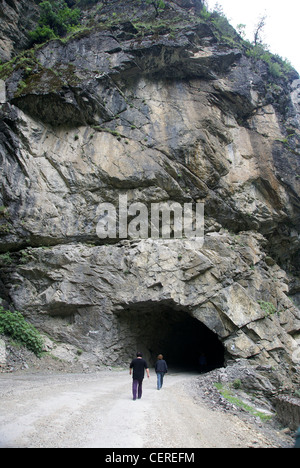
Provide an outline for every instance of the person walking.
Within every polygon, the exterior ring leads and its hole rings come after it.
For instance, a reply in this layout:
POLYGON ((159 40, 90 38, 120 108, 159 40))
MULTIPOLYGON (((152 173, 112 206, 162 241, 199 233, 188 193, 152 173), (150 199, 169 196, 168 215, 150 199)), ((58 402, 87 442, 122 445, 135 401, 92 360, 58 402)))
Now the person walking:
POLYGON ((147 362, 143 359, 143 356, 141 352, 138 352, 135 359, 133 359, 130 365, 130 375, 133 375, 132 391, 133 395, 133 400, 135 401, 138 395, 138 399, 141 399, 142 395, 142 386, 144 378, 145 373, 145 369, 147 373, 147 377, 150 378, 150 374, 147 362))
POLYGON ((167 363, 166 362, 163 358, 163 355, 161 354, 159 355, 158 355, 156 364, 155 365, 155 369, 157 376, 157 389, 159 390, 162 388, 163 384, 163 380, 165 375, 168 371, 167 363))

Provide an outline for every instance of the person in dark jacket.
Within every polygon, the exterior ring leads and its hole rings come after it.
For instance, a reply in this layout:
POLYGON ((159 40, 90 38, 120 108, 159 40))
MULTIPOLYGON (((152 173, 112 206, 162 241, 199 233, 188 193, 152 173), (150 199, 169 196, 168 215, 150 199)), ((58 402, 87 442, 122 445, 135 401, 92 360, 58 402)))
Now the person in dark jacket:
POLYGON ((166 362, 163 358, 163 355, 161 354, 159 355, 158 355, 156 364, 155 365, 155 369, 157 376, 157 389, 159 390, 162 388, 163 384, 164 375, 168 372, 168 368, 166 362))
POLYGON ((138 399, 141 399, 142 395, 142 384, 143 384, 145 369, 147 373, 147 377, 150 378, 150 375, 148 366, 147 362, 143 359, 143 356, 141 352, 136 353, 137 358, 133 359, 130 365, 130 375, 134 374, 133 375, 133 382, 132 386, 133 400, 135 401, 138 395, 138 399))

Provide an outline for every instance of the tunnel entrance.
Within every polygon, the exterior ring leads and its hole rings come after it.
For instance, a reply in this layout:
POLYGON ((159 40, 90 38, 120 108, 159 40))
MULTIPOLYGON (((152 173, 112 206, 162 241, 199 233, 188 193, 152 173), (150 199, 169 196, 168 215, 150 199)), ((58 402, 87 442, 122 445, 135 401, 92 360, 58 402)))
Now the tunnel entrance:
POLYGON ((224 348, 217 335, 209 329, 202 323, 190 315, 187 311, 175 310, 168 306, 157 305, 155 308, 143 304, 141 305, 136 305, 132 308, 124 310, 118 314, 118 324, 120 340, 124 343, 123 348, 125 351, 127 361, 133 357, 137 351, 141 351, 148 362, 149 366, 155 365, 157 354, 163 354, 169 366, 169 367, 188 371, 200 371, 199 358, 204 355, 206 360, 206 365, 202 370, 207 371, 224 366, 224 348))

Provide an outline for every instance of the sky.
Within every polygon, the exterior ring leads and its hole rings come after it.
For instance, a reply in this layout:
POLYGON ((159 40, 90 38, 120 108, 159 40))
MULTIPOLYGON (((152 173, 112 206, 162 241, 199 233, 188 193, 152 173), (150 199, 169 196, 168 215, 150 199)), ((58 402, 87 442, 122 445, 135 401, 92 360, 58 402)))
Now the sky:
POLYGON ((280 55, 283 59, 287 59, 300 74, 299 26, 300 20, 300 0, 285 0, 284 2, 273 0, 207 0, 209 10, 212 11, 217 2, 222 7, 225 14, 231 25, 236 28, 238 24, 246 24, 246 38, 252 42, 254 37, 254 31, 259 19, 266 14, 267 18, 263 36, 263 43, 268 45, 270 52, 280 55))

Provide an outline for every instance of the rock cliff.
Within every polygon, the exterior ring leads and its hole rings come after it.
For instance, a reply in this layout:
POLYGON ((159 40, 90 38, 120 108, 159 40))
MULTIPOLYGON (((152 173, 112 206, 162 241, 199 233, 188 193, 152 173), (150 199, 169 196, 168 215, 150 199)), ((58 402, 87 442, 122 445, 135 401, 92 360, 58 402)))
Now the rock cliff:
POLYGON ((299 268, 300 118, 300 81, 296 72, 276 57, 266 60, 251 53, 252 47, 244 42, 222 16, 203 14, 201 1, 166 1, 159 14, 149 2, 133 1, 130 12, 126 1, 101 2, 83 11, 82 28, 66 39, 57 39, 24 51, 1 67, 1 124, 0 153, 2 173, 0 200, 1 295, 3 302, 24 313, 30 321, 53 338, 89 353, 90 358, 105 364, 126 362, 139 346, 151 361, 158 352, 165 352, 174 363, 184 356, 204 351, 213 357, 211 365, 241 358, 275 369, 290 381, 296 379, 300 358, 299 268), (126 194, 129 204, 142 203, 149 208, 157 202, 205 203, 205 245, 194 239, 100 239, 96 232, 99 204, 109 202, 117 207, 119 196, 126 194))

